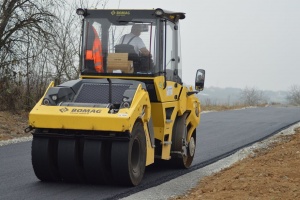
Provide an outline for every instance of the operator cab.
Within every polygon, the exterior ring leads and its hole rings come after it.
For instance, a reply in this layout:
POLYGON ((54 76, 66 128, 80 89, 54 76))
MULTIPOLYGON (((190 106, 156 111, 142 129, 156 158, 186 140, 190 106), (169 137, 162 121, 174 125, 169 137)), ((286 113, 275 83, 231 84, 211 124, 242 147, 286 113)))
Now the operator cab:
POLYGON ((90 75, 95 76, 133 77, 154 77, 164 75, 167 80, 174 81, 182 84, 181 80, 182 76, 182 69, 180 59, 180 37, 178 20, 186 18, 184 13, 172 12, 165 11, 161 9, 145 10, 99 10, 77 9, 77 14, 84 16, 83 23, 83 27, 81 64, 81 74, 86 76, 90 75), (135 44, 138 40, 142 40, 149 53, 145 55, 135 44), (138 26, 141 35, 134 36, 131 31, 138 26))

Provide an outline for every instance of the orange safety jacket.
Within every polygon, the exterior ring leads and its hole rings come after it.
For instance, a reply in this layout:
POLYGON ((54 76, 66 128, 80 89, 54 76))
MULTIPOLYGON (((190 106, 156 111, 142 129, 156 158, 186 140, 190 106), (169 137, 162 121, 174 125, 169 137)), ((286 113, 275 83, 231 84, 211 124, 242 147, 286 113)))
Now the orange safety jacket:
POLYGON ((94 27, 92 27, 94 32, 94 39, 93 46, 92 50, 86 50, 86 60, 93 60, 94 62, 94 67, 96 71, 100 73, 100 72, 104 72, 103 67, 103 62, 102 49, 102 45, 97 32, 94 27))

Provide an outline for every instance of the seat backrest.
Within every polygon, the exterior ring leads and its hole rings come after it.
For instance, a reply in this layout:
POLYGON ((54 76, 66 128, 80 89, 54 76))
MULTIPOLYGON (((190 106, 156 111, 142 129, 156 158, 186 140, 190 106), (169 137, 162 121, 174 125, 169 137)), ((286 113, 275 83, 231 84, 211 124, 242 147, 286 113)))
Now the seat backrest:
POLYGON ((139 56, 138 55, 135 51, 134 48, 134 46, 129 44, 117 44, 119 45, 115 45, 115 53, 128 53, 128 60, 132 60, 133 61, 137 60, 139 56))
POLYGON ((133 45, 130 45, 131 41, 135 38, 137 37, 135 36, 131 37, 128 41, 129 42, 125 43, 124 42, 125 37, 129 37, 129 35, 124 35, 122 39, 121 44, 115 45, 115 53, 128 53, 128 60, 132 60, 133 62, 138 61, 139 57, 139 56, 136 52, 133 45))

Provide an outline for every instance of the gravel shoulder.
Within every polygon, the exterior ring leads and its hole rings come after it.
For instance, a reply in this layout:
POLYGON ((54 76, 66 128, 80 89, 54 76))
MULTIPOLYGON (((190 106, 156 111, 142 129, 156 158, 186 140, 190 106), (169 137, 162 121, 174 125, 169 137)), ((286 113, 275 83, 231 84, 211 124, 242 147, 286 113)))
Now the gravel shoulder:
POLYGON ((182 195, 174 196, 169 199, 186 199, 190 200, 195 199, 204 199, 208 200, 227 199, 235 200, 246 199, 258 199, 262 200, 266 199, 300 199, 300 175, 299 171, 300 161, 300 123, 295 125, 264 141, 255 144, 248 148, 244 149, 232 156, 233 161, 235 156, 238 161, 228 167, 224 166, 225 167, 218 172, 213 173, 212 175, 201 178, 199 182, 185 193, 182 195))

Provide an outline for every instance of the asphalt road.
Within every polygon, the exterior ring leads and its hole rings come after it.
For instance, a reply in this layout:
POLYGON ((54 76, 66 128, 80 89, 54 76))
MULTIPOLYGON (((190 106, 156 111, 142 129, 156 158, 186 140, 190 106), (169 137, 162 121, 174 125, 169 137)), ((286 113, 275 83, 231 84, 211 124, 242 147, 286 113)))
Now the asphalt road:
POLYGON ((165 162, 160 162, 146 168, 146 172, 141 185, 131 188, 109 185, 108 186, 64 183, 46 183, 40 182, 35 176, 31 164, 31 142, 18 143, 0 147, 0 199, 93 199, 117 199, 165 182, 181 175, 212 163, 231 154, 244 147, 254 143, 272 135, 289 126, 300 121, 300 107, 267 107, 265 108, 254 108, 239 110, 206 113, 201 115, 201 123, 197 131, 197 150, 192 167, 188 170, 181 170, 173 169, 165 162))

